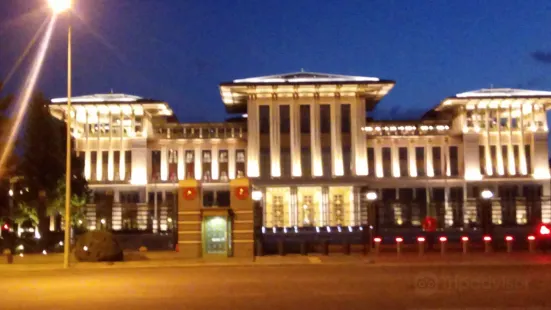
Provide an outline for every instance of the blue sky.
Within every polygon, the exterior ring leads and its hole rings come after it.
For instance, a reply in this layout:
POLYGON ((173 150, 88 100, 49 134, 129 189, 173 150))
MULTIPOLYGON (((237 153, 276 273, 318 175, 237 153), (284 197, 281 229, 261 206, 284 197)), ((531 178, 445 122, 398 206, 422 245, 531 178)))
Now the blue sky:
MULTIPOLYGON (((234 79, 304 70, 308 71, 371 76, 395 80, 397 85, 380 103, 376 111, 378 117, 406 118, 419 115, 448 96, 468 90, 491 87, 520 87, 551 91, 551 1, 535 0, 436 1, 304 0, 194 0, 74 0, 77 4, 74 24, 74 95, 115 91, 168 101, 181 121, 220 121, 226 117, 218 89, 218 83, 234 79)), ((49 12, 44 5, 45 0, 0 0, 0 79, 4 77, 49 12)), ((66 44, 65 30, 67 18, 59 22, 39 84, 40 90, 52 97, 65 96, 66 44)), ((24 65, 16 77, 8 82, 8 89, 17 89, 26 70, 24 65)))

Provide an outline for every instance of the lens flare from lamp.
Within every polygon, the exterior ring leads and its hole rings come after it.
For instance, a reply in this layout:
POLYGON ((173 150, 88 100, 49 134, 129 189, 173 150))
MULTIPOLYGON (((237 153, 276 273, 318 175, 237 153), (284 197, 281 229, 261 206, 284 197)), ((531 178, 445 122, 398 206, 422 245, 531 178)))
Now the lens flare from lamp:
POLYGON ((71 8, 72 6, 72 0, 48 0, 48 4, 54 13, 57 14, 61 13, 71 8))

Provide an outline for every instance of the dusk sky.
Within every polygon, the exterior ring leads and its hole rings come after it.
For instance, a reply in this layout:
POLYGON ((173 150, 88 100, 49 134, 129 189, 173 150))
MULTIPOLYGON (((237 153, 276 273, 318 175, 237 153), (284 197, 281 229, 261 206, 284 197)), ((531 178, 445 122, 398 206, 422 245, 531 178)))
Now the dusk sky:
MULTIPOLYGON (((232 79, 301 71, 371 76, 397 81, 396 86, 379 104, 375 116, 403 118, 418 116, 447 97, 460 92, 489 87, 506 87, 551 90, 551 2, 524 0, 447 1, 293 0, 265 1, 245 0, 76 0, 76 15, 73 19, 74 31, 74 95, 115 92, 130 94, 167 101, 173 108, 180 121, 222 121, 226 116, 219 94, 218 84, 232 79)), ((0 0, 0 81, 4 78, 41 24, 50 14, 43 0, 0 0)), ((39 89, 50 97, 66 97, 66 34, 67 20, 64 16, 56 26, 55 34, 39 84, 39 89)), ((8 90, 17 90, 29 66, 25 62, 7 86, 8 90)))

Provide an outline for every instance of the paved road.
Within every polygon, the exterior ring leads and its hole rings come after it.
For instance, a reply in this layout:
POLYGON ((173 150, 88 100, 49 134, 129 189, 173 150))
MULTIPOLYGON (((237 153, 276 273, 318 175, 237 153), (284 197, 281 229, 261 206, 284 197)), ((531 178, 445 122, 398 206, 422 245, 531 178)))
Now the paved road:
POLYGON ((23 272, 6 272, 0 278, 0 309, 54 309, 58 310, 73 309, 83 310, 94 309, 106 310, 172 309, 434 309, 508 309, 551 309, 551 267, 547 266, 429 267, 382 267, 320 264, 322 265, 233 267, 165 268, 23 272))

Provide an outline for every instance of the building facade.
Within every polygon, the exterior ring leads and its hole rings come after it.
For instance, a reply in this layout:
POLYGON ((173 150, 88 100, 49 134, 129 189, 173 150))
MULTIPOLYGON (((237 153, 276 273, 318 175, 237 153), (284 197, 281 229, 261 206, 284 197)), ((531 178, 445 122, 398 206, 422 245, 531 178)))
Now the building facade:
MULTIPOLYGON (((175 229, 178 181, 194 178, 201 183, 200 197, 204 208, 230 206, 229 181, 248 176, 254 189, 262 192, 263 226, 268 229, 300 229, 304 227, 357 227, 368 223, 368 192, 377 192, 378 226, 385 228, 417 228, 426 215, 435 216, 441 229, 475 227, 481 222, 477 202, 483 189, 492 191, 492 223, 503 226, 521 226, 541 221, 551 222, 551 212, 546 110, 551 106, 551 92, 510 89, 485 89, 462 93, 445 99, 419 119, 412 121, 373 120, 369 115, 394 85, 393 81, 377 78, 301 72, 288 74, 242 79, 220 84, 221 97, 228 113, 235 117, 223 123, 179 123, 167 103, 133 96, 113 94, 76 97, 72 99, 73 134, 78 152, 85 159, 85 175, 95 195, 87 207, 87 227, 93 229, 170 231, 175 229)), ((67 114, 66 98, 52 99, 51 113, 62 120, 67 114)))

